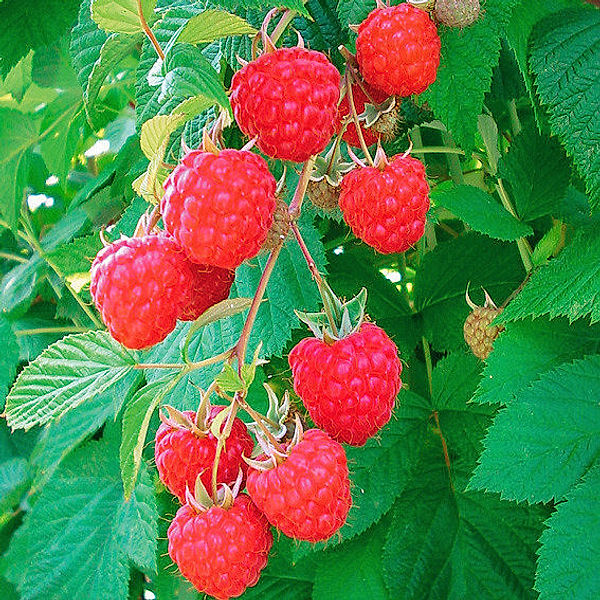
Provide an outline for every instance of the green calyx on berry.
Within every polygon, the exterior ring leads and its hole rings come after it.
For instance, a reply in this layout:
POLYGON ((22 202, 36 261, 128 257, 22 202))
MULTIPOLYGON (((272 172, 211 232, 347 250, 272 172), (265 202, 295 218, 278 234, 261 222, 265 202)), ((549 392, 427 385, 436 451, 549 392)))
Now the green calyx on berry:
MULTIPOLYGON (((265 383, 263 386, 265 388, 269 401, 269 405, 265 420, 262 425, 272 434, 275 439, 279 440, 285 437, 287 433, 287 428, 286 424, 289 418, 290 402, 289 394, 287 390, 285 391, 282 399, 280 400, 272 387, 265 383)), ((255 422, 248 424, 248 428, 258 437, 261 431, 261 427, 255 422)))
POLYGON ((233 506, 234 501, 241 489, 242 483, 244 478, 242 470, 240 469, 237 479, 232 487, 225 484, 219 484, 216 498, 211 497, 201 480, 201 474, 198 475, 195 484, 195 488, 193 492, 188 488, 186 490, 186 501, 192 508, 198 512, 204 512, 215 506, 221 507, 226 510, 233 506))
POLYGON ((311 176, 310 181, 320 181, 324 180, 331 186, 335 188, 340 185, 344 175, 354 168, 354 164, 343 160, 340 151, 339 143, 336 141, 324 156, 317 156, 311 176))
POLYGON ((344 302, 336 296, 326 281, 324 280, 319 286, 324 306, 323 312, 313 313, 307 313, 296 311, 298 318, 308 326, 317 338, 329 344, 346 337, 357 331, 365 319, 365 310, 367 298, 367 288, 362 288, 358 295, 348 301, 344 302))

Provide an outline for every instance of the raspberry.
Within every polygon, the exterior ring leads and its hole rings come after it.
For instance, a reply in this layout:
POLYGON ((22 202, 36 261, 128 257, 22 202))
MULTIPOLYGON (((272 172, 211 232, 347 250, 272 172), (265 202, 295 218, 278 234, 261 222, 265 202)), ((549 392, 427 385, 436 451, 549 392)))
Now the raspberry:
POLYGON ((350 486, 346 456, 343 447, 321 430, 313 429, 305 432, 300 442, 291 449, 288 457, 275 467, 263 472, 251 467, 248 471, 247 489, 255 504, 266 516, 269 522, 289 537, 314 542, 326 540, 342 527, 346 520, 351 504, 350 486))
MULTIPOLYGON (((381 91, 365 84, 366 94, 361 85, 356 83, 352 85, 352 94, 357 116, 364 112, 366 104, 373 104, 378 105, 387 99, 388 95, 381 91)), ((350 120, 342 137, 350 145, 357 148, 361 147, 360 141, 354 121, 350 120)), ((366 127, 364 123, 361 123, 361 129, 366 145, 370 146, 377 142, 379 136, 374 127, 366 127)), ((352 119, 352 114, 348 94, 346 94, 340 103, 339 108, 339 115, 340 125, 344 118, 348 116, 352 119)))
POLYGON ((338 202, 340 191, 340 186, 333 186, 324 178, 316 181, 312 179, 308 185, 307 194, 312 203, 317 207, 327 211, 333 210, 338 206, 338 202))
POLYGON ((475 356, 482 360, 486 360, 493 348, 493 343, 504 327, 496 325, 491 326, 492 321, 500 314, 501 310, 493 306, 485 306, 483 307, 475 307, 465 320, 464 327, 464 338, 475 356))
MULTIPOLYGON (((194 431, 163 422, 156 433, 155 442, 155 460, 160 478, 167 488, 185 504, 186 487, 194 491, 197 476, 202 473, 201 480, 207 490, 211 488, 212 467, 217 444, 217 440, 210 431, 194 431)), ((243 422, 237 418, 233 421, 233 427, 220 457, 217 474, 219 483, 229 484, 235 481, 240 469, 245 473, 248 468, 241 455, 250 457, 253 451, 254 443, 243 422)), ((206 430, 208 430, 211 422, 225 407, 221 406, 213 406, 210 410, 206 430)), ((190 410, 182 413, 194 422, 196 414, 190 410)))
POLYGON ((402 367, 396 346, 382 329, 371 323, 363 323, 358 331, 345 338, 335 341, 330 345, 316 338, 306 338, 294 347, 288 357, 294 379, 294 389, 303 401, 313 421, 334 439, 340 442, 361 446, 390 420, 396 397, 400 389, 402 367))
POLYGON ((179 314, 179 319, 186 321, 196 320, 201 315, 209 308, 228 297, 236 273, 232 270, 196 264, 190 261, 190 269, 192 274, 192 278, 190 282, 190 294, 189 301, 179 314))
POLYGON ((302 162, 323 150, 336 131, 340 81, 340 74, 323 53, 297 47, 293 48, 281 48, 261 56, 246 65, 234 75, 231 88, 231 103, 237 123, 242 131, 251 138, 258 137, 257 144, 261 151, 274 158, 302 162))
POLYGON ((207 510, 198 512, 191 506, 187 504, 179 509, 167 532, 169 556, 178 566, 183 576, 191 582, 197 590, 219 599, 227 599, 240 596, 245 590, 258 582, 261 570, 265 567, 273 541, 268 522, 246 494, 239 494, 230 508, 212 506, 207 510))
POLYGON ((290 223, 290 218, 288 210, 288 205, 281 199, 277 198, 277 206, 274 215, 273 223, 263 244, 263 249, 270 251, 276 248, 287 235, 289 231, 290 223))
POLYGON ((388 161, 382 170, 375 167, 367 167, 356 169, 345 176, 342 183, 342 190, 339 203, 345 220, 356 236, 382 253, 403 252, 421 238, 424 232, 426 214, 429 208, 429 187, 426 180, 424 164, 412 157, 397 155, 388 161))
POLYGON ((479 18, 480 10, 480 0, 436 0, 435 7, 435 18, 444 25, 455 28, 464 28, 474 23, 479 18))
POLYGON ((435 25, 426 12, 409 4, 406 3, 386 8, 378 8, 372 11, 359 27, 356 45, 358 61, 361 73, 366 81, 390 95, 408 96, 412 94, 420 94, 435 81, 440 60, 441 42, 435 25))
POLYGON ((141 349, 156 344, 164 339, 175 327, 178 315, 189 296, 190 267, 183 251, 174 240, 164 234, 119 240, 102 249, 97 255, 92 265, 90 291, 96 305, 113 338, 130 349, 141 349))
POLYGON ((246 151, 228 149, 215 154, 198 150, 189 151, 165 182, 165 194, 161 203, 161 211, 166 228, 183 248, 192 262, 229 269, 234 269, 247 259, 256 256, 271 227, 276 204, 275 199, 276 181, 269 171, 265 160, 256 154, 246 151))

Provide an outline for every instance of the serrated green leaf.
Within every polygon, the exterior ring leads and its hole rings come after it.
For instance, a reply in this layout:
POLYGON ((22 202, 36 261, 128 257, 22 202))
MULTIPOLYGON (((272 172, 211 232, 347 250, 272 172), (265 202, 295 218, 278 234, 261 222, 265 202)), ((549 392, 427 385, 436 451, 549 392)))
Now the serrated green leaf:
POLYGON ((141 477, 129 503, 124 498, 117 456, 119 440, 115 433, 106 431, 104 440, 90 442, 69 456, 47 484, 12 541, 4 563, 7 578, 18 586, 22 600, 32 600, 43 597, 51 597, 57 600, 71 600, 82 595, 89 598, 108 599, 127 598, 130 562, 149 575, 156 569, 155 549, 157 513, 153 489, 147 472, 141 477))
POLYGON ((531 68, 535 75, 535 83, 542 102, 548 107, 552 131, 559 137, 586 181, 592 207, 600 205, 600 154, 596 151, 600 133, 600 115, 597 110, 600 95, 600 12, 592 7, 571 7, 566 10, 546 18, 536 27, 532 36, 531 68))
POLYGON ((24 493, 27 491, 29 483, 29 473, 26 458, 15 457, 0 463, 0 526, 4 526, 13 516, 13 509, 19 504, 24 493))
POLYGON ((436 80, 422 96, 423 100, 428 102, 435 115, 444 123, 452 134, 456 143, 468 152, 474 147, 478 116, 482 113, 485 93, 490 90, 493 68, 498 63, 500 48, 500 38, 514 8, 520 0, 487 0, 484 13, 476 23, 462 30, 446 28, 439 30, 442 42, 441 61, 436 80))
POLYGON ((552 227, 542 238, 536 245, 532 254, 532 260, 534 267, 538 267, 544 265, 546 262, 557 249, 559 246, 563 237, 563 224, 558 220, 552 227))
POLYGON ((180 377, 167 376, 153 382, 138 390, 128 403, 123 416, 122 435, 120 450, 120 462, 125 498, 129 499, 135 488, 142 460, 142 452, 146 439, 151 416, 164 398, 173 388, 180 377))
POLYGON ((532 229, 514 217, 486 192, 480 188, 468 185, 456 185, 450 183, 438 185, 431 193, 431 199, 435 205, 445 208, 462 220, 474 230, 490 237, 504 241, 513 241, 526 236, 532 235, 532 229))
POLYGON ((529 317, 548 315, 552 318, 565 315, 572 321, 589 315, 592 323, 600 321, 600 260, 600 229, 596 228, 591 230, 579 232, 565 249, 554 259, 534 273, 525 287, 507 307, 501 317, 503 321, 517 320, 529 317))
POLYGON ((570 324, 567 319, 555 319, 539 318, 539 319, 508 323, 505 330, 494 343, 494 350, 489 357, 478 388, 473 400, 481 403, 500 404, 508 404, 531 383, 543 374, 563 363, 586 355, 599 353, 600 349, 600 326, 596 325, 592 327, 583 319, 570 324))
POLYGON ((220 389, 226 392, 234 393, 245 389, 245 384, 231 364, 227 363, 223 366, 223 370, 217 376, 215 380, 220 389))
POLYGON ((336 9, 338 17, 342 25, 347 27, 350 25, 358 25, 363 22, 370 12, 376 8, 376 0, 338 0, 336 9))
POLYGON ((55 266, 66 276, 78 273, 83 273, 89 271, 92 263, 97 253, 102 249, 103 245, 99 233, 94 233, 87 236, 81 237, 69 243, 61 245, 54 250, 48 253, 48 257, 55 266))
POLYGON ((552 600, 556 598, 593 598, 600 595, 600 576, 596 567, 596 558, 600 552, 600 518, 596 509, 600 490, 600 466, 596 464, 583 479, 581 483, 567 495, 567 502, 559 504, 556 511, 546 523, 547 527, 540 540, 541 544, 535 588, 540 592, 539 600, 552 600))
POLYGON ((524 271, 515 245, 504 244, 474 233, 470 233, 450 241, 438 244, 432 252, 426 254, 417 273, 414 288, 415 307, 423 315, 426 335, 436 349, 456 349, 464 346, 463 331, 463 323, 470 311, 465 299, 465 292, 469 283, 471 297, 476 303, 483 304, 483 294, 480 287, 485 288, 498 306, 520 284, 524 276, 524 271))
POLYGON ((19 348, 16 337, 9 321, 0 315, 0 340, 2 340, 2 353, 0 356, 0 403, 3 405, 8 390, 16 374, 16 370, 19 362, 19 348))
POLYGON ((156 159, 158 155, 161 161, 164 156, 164 149, 171 133, 184 122, 184 116, 175 114, 177 115, 162 115, 156 116, 144 122, 141 129, 140 146, 146 157, 151 160, 156 159))
POLYGON ((309 15, 305 6, 307 0, 211 0, 211 4, 215 6, 221 6, 225 8, 233 10, 248 9, 255 9, 277 7, 282 7, 297 11, 297 12, 306 16, 310 16, 309 15))
MULTIPOLYGON (((91 5, 92 17, 99 27, 107 31, 129 34, 137 33, 143 31, 142 25, 138 11, 138 4, 136 0, 92 0, 91 5)), ((156 4, 156 0, 141 0, 141 6, 143 14, 146 20, 151 22, 156 4)))
POLYGON ((600 451, 600 410, 596 395, 600 384, 600 356, 596 355, 562 365, 543 375, 528 388, 524 390, 505 408, 499 412, 484 441, 485 449, 469 485, 473 488, 501 492, 505 498, 535 502, 546 502, 552 499, 561 500, 594 463, 600 451))
POLYGON ((249 24, 242 18, 234 14, 219 10, 206 10, 190 19, 181 32, 178 38, 178 42, 184 42, 194 44, 210 42, 225 37, 243 35, 252 35, 256 33, 256 29, 249 24))
POLYGON ((28 165, 28 153, 31 147, 38 139, 38 131, 33 119, 29 116, 12 109, 0 108, 0 178, 3 183, 0 194, 0 212, 12 230, 16 231, 23 201, 28 165))
POLYGON ((557 140, 538 133, 533 125, 529 125, 515 138, 507 153, 503 155, 499 165, 499 174, 508 184, 518 214, 523 221, 530 221, 548 215, 556 215, 559 205, 565 194, 569 183, 571 172, 566 156, 557 140))
POLYGON ((127 376, 133 382, 137 377, 133 369, 136 362, 135 356, 111 339, 107 333, 101 331, 68 336, 48 348, 35 360, 22 371, 7 398, 6 409, 7 421, 11 427, 28 429, 36 425, 44 424, 68 410, 78 406, 95 395, 103 392, 127 376))

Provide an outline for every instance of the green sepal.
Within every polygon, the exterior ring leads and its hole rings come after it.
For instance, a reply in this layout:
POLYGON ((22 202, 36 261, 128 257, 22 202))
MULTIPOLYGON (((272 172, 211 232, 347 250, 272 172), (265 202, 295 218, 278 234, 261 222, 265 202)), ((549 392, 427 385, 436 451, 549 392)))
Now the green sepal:
POLYGON ((363 113, 358 116, 359 121, 364 121, 365 127, 369 128, 384 114, 390 113, 396 106, 396 98, 393 96, 388 98, 382 103, 377 105, 368 103, 365 104, 363 113))
POLYGON ((311 180, 318 181, 325 179, 332 187, 336 187, 340 185, 344 175, 350 171, 355 167, 354 163, 343 161, 340 151, 339 144, 334 142, 328 152, 323 156, 317 156, 311 176, 311 180))

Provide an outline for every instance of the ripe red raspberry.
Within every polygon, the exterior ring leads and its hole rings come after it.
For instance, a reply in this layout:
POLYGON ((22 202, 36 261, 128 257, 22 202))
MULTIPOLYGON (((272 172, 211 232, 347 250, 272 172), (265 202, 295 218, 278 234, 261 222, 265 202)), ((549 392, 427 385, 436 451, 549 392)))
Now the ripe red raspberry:
POLYGON ((188 298, 191 273, 188 261, 183 251, 172 238, 164 234, 118 240, 102 249, 97 255, 92 265, 90 291, 97 307, 112 337, 128 348, 139 349, 154 345, 163 340, 175 327, 178 315, 188 298))
POLYGON ((242 131, 251 138, 258 136, 257 144, 261 151, 271 157, 299 162, 303 162, 324 149, 335 132, 337 124, 337 105, 339 98, 340 74, 323 53, 296 47, 291 48, 281 48, 261 56, 246 65, 234 75, 231 88, 231 103, 237 123, 242 131))
POLYGON ((391 95, 407 96, 422 93, 435 81, 440 60, 441 42, 435 25, 426 12, 407 3, 385 8, 378 8, 372 11, 359 27, 356 45, 358 61, 361 73, 367 82, 391 95))
POLYGON ((196 264, 190 261, 190 269, 192 274, 192 278, 190 282, 190 295, 188 303, 184 306, 179 315, 179 319, 186 321, 196 320, 201 315, 209 308, 227 298, 229 294, 235 275, 235 271, 222 268, 196 264))
MULTIPOLYGON (((160 478, 167 488, 185 504, 186 485, 193 492, 198 475, 202 473, 201 480, 207 490, 211 488, 212 467, 217 444, 217 440, 210 431, 195 433, 187 429, 173 426, 163 421, 155 435, 155 460, 160 478)), ((220 457, 217 474, 219 483, 231 484, 236 481, 240 468, 245 473, 248 467, 241 456, 251 457, 254 443, 245 425, 240 419, 235 418, 231 432, 220 457)), ((211 406, 207 428, 218 413, 223 410, 224 406, 211 406)), ((197 415, 192 410, 182 413, 193 421, 197 415)))
POLYGON ((316 338, 304 338, 288 355, 294 378, 294 388, 306 407, 315 423, 337 441, 358 446, 362 445, 389 421, 401 383, 402 367, 396 346, 383 329, 371 323, 363 323, 358 331, 330 345, 316 338))
POLYGON ((265 517, 256 507, 247 495, 240 493, 229 508, 213 506, 204 511, 197 511, 187 503, 179 509, 167 532, 169 555, 178 566, 183 576, 191 582, 198 591, 222 600, 240 596, 249 587, 253 586, 258 582, 261 570, 265 567, 273 541, 269 525, 265 517))
MULTIPOLYGON (((358 83, 352 84, 352 95, 357 115, 363 114, 366 104, 380 104, 388 98, 388 94, 365 84, 366 92, 358 83)), ((354 121, 350 120, 342 137, 350 145, 357 148, 361 147, 360 141, 354 121)), ((366 127, 364 123, 361 123, 361 129, 366 145, 370 146, 377 142, 379 136, 377 132, 374 128, 366 127)), ((344 118, 348 116, 352 119, 352 114, 350 106, 349 96, 347 93, 340 102, 338 116, 340 124, 344 118)))
POLYGON ((287 458, 279 465, 264 472, 251 467, 248 471, 247 490, 259 509, 264 512, 269 522, 289 537, 314 542, 326 540, 342 527, 346 520, 351 504, 350 486, 346 456, 343 447, 321 430, 313 429, 305 432, 300 442, 292 448, 287 458))
POLYGON ((501 310, 493 306, 484 306, 474 308, 465 321, 464 326, 464 338, 466 342, 475 356, 482 360, 486 360, 493 349, 493 343, 504 327, 500 325, 491 325, 492 321, 500 314, 501 310))
POLYGON ((419 160, 406 156, 397 155, 389 160, 382 170, 376 167, 366 167, 353 170, 344 177, 339 203, 345 220, 356 236, 382 253, 403 252, 420 239, 424 232, 426 215, 430 205, 429 196, 429 188, 425 175, 425 167, 419 160))
POLYGON ((192 262, 229 269, 234 269, 247 259, 255 256, 259 251, 272 224, 276 204, 275 199, 276 181, 269 171, 265 160, 256 154, 246 151, 228 149, 215 154, 199 150, 189 151, 165 182, 165 194, 161 203, 161 211, 166 228, 183 248, 192 262))

